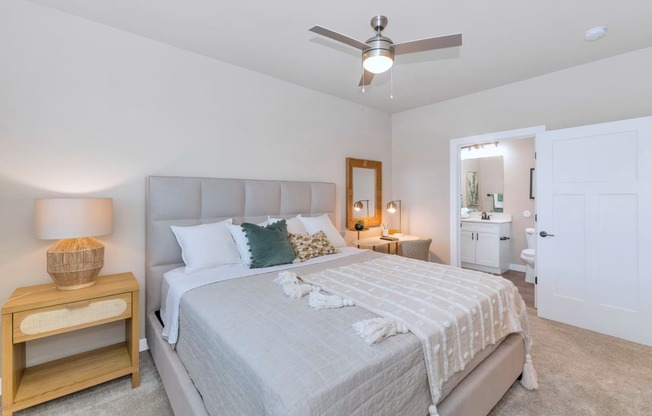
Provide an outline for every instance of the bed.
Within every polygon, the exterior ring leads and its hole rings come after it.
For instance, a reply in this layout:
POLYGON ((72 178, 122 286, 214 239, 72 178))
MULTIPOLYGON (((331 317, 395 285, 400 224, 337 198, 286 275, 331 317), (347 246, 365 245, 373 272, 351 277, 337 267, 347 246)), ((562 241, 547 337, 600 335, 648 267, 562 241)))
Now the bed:
MULTIPOLYGON (((229 280, 188 291, 181 298, 179 308, 179 335, 175 348, 162 336, 163 326, 158 316, 166 273, 183 266, 180 249, 170 229, 171 225, 190 226, 232 218, 235 223, 264 221, 270 216, 289 218, 300 214, 306 216, 335 215, 335 185, 330 183, 152 176, 148 178, 147 211, 146 336, 151 353, 176 415, 259 414, 345 414, 426 415, 432 400, 420 340, 410 333, 390 337, 371 347, 363 343, 351 330, 351 323, 375 317, 372 312, 357 306, 316 312, 307 307, 305 299, 289 300, 273 282, 279 270, 229 280)), ((436 408, 439 415, 486 415, 523 371, 526 353, 523 336, 511 333, 478 353, 462 371, 449 378, 443 386, 436 408)), ((327 261, 309 262, 293 270, 300 275, 318 274, 331 269, 375 260, 385 255, 347 248, 344 254, 327 261)))

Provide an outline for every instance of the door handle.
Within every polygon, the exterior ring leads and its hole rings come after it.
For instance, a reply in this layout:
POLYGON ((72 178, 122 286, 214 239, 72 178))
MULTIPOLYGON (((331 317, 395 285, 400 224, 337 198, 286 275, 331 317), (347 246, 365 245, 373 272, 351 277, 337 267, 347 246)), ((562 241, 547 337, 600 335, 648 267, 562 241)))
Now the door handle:
POLYGON ((539 235, 544 238, 547 237, 551 236, 550 237, 554 236, 554 234, 549 234, 545 231, 541 231, 539 234, 539 235))

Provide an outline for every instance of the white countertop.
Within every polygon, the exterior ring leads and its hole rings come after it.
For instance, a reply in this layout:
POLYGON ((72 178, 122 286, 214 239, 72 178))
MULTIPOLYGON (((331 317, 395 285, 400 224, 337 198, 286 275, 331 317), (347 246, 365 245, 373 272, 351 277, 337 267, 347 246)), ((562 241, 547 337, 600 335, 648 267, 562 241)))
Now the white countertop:
POLYGON ((473 213, 470 217, 461 219, 462 222, 485 223, 494 223, 498 224, 505 223, 512 223, 512 215, 508 214, 498 213, 490 213, 491 220, 482 220, 479 214, 473 213))

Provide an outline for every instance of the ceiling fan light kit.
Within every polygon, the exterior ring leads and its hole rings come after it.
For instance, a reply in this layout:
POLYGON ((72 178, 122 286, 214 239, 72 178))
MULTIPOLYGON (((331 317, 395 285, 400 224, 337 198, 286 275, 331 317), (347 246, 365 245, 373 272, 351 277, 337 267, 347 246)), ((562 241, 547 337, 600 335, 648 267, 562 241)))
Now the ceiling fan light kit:
POLYGON ((363 54, 363 67, 368 71, 374 74, 379 74, 385 72, 390 69, 393 65, 393 60, 394 56, 393 52, 383 49, 374 49, 368 51, 363 54))
POLYGON ((442 36, 395 44, 389 38, 382 36, 381 32, 388 25, 388 19, 384 16, 376 16, 371 19, 371 26, 377 34, 365 42, 362 42, 326 28, 319 26, 311 27, 310 31, 343 43, 361 50, 364 72, 359 85, 363 87, 370 84, 374 75, 385 72, 393 66, 395 55, 419 52, 458 46, 462 46, 462 34, 457 34, 442 36))

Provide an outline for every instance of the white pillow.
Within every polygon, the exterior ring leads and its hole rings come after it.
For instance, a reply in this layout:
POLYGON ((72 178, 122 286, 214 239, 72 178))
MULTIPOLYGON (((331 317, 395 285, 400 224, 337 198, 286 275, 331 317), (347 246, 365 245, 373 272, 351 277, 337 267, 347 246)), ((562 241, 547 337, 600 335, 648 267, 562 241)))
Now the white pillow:
POLYGON ((312 235, 320 231, 324 232, 334 247, 337 248, 347 246, 345 241, 337 229, 333 224, 327 213, 323 215, 318 217, 304 217, 300 215, 298 217, 308 234, 312 235))
POLYGON ((182 256, 183 260, 186 265, 185 272, 190 273, 200 269, 219 266, 219 265, 240 263, 240 256, 229 231, 227 225, 232 223, 231 219, 220 222, 183 227, 179 226, 170 226, 182 250, 182 256))
MULTIPOLYGON (((288 233, 302 235, 307 236, 308 234, 304 226, 300 220, 300 215, 286 220, 287 227, 288 233)), ((269 225, 274 223, 283 220, 280 218, 268 217, 269 225)))
MULTIPOLYGON (((244 231, 240 225, 228 224, 228 228, 231 234, 239 252, 239 256, 243 264, 250 266, 252 262, 252 259, 250 249, 246 235, 244 231)), ((256 225, 264 226, 268 225, 268 221, 265 221, 256 225)))

